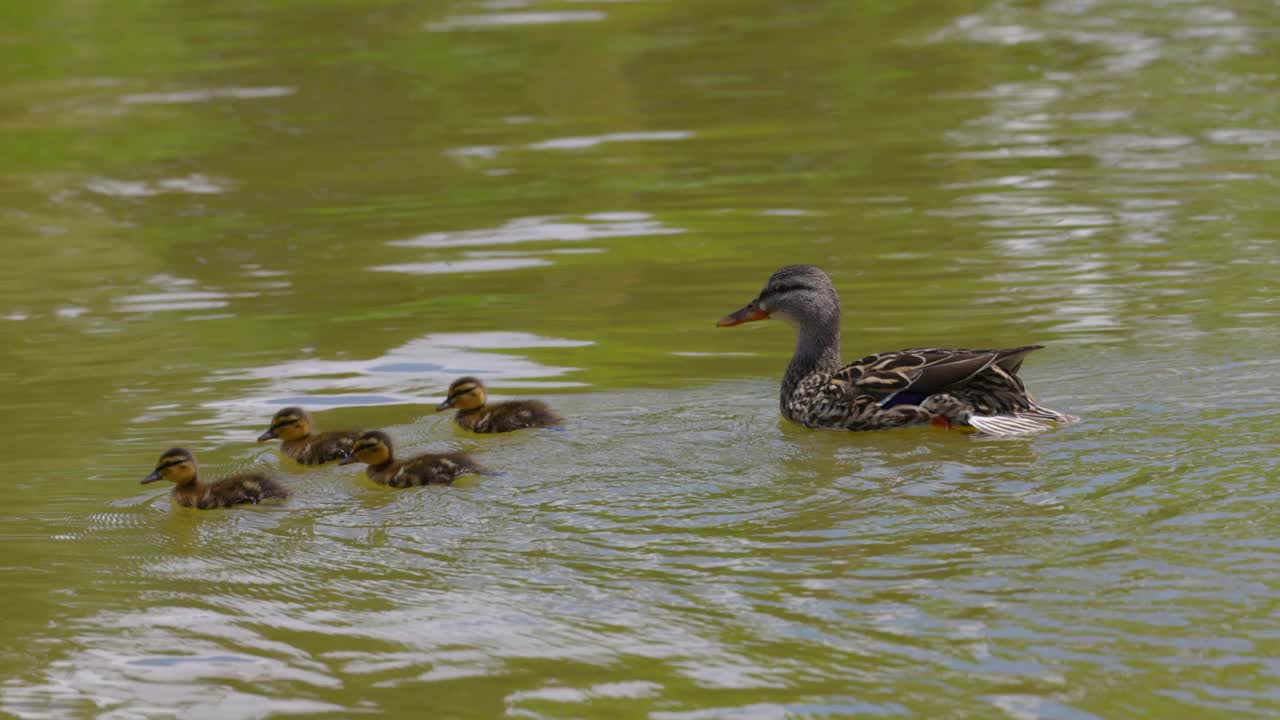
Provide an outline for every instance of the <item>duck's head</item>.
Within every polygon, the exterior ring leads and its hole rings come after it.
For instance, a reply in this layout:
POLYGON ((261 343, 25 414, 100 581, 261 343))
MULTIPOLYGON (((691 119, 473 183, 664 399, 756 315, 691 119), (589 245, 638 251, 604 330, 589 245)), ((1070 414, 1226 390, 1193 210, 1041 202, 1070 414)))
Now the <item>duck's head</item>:
POLYGON ((481 407, 486 403, 487 397, 485 386, 479 379, 472 377, 465 377, 454 381, 449 387, 446 399, 436 407, 437 412, 443 411, 452 408, 463 410, 469 410, 481 407))
POLYGON ((729 327, 776 316, 793 325, 801 327, 839 327, 840 311, 839 299, 831 280, 824 271, 813 265, 792 265, 776 270, 757 297, 741 309, 719 320, 717 327, 729 327))
POLYGON ((311 417, 306 411, 299 407, 287 407, 280 410, 273 416, 270 427, 258 437, 258 443, 277 438, 287 441, 300 439, 310 434, 311 430, 311 417))
POLYGON ((393 446, 390 437, 382 431, 369 431, 360 435, 354 442, 350 454, 339 461, 340 466, 360 462, 375 466, 384 464, 393 458, 393 446))
POLYGON ((180 485, 193 481, 196 476, 196 463, 193 455, 185 449, 176 447, 170 449, 163 454, 157 462, 154 470, 142 480, 141 485, 164 480, 180 485))

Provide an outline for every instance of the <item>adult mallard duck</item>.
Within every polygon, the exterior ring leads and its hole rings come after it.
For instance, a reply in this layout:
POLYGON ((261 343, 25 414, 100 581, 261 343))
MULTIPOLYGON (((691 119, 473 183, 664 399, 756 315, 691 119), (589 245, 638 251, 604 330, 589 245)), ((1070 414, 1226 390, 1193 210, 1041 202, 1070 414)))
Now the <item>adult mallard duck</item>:
POLYGON ((198 478, 195 458, 188 450, 175 447, 165 452, 158 461, 153 472, 140 482, 144 484, 165 480, 174 483, 171 497, 176 504, 199 509, 221 508, 241 504, 255 504, 270 498, 286 498, 291 494, 290 490, 273 478, 265 474, 256 472, 241 473, 222 478, 212 483, 202 483, 198 478))
POLYGON ((990 435, 1010 435, 1046 430, 1055 422, 1073 422, 1079 419, 1038 405, 1016 375, 1026 355, 1043 346, 1033 345, 1001 350, 979 350, 924 348, 872 354, 848 365, 842 365, 840 350, 840 301, 828 274, 813 265, 792 265, 773 273, 760 294, 743 308, 721 319, 716 325, 726 327, 777 316, 796 328, 797 347, 783 380, 780 401, 782 416, 805 427, 864 431, 928 424, 969 427, 990 435))
POLYGON ((366 474, 375 483, 398 488, 432 484, 449 484, 463 474, 487 474, 486 470, 465 453, 425 454, 402 461, 395 460, 393 445, 389 436, 380 431, 369 431, 364 433, 355 441, 351 455, 341 460, 339 464, 344 465, 362 462, 368 465, 366 474))
POLYGON ((285 407, 275 414, 268 429, 258 437, 258 443, 277 438, 282 439, 281 450, 287 456, 303 464, 321 464, 346 457, 360 431, 332 431, 320 433, 312 433, 312 417, 300 407, 285 407))
POLYGON ((454 381, 448 389, 446 399, 436 407, 437 412, 457 407, 455 422, 465 429, 480 433, 499 433, 534 427, 557 427, 563 423, 562 418, 543 402, 538 400, 517 400, 487 405, 487 395, 485 386, 478 378, 465 377, 454 381))

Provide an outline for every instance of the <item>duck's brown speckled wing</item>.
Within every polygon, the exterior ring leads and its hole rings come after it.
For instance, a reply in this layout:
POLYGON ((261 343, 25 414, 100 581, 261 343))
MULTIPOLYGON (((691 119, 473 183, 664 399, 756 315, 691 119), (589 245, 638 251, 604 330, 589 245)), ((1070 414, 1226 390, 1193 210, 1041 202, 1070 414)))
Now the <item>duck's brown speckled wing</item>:
POLYGON ((961 399, 979 413, 986 414, 1020 411, 1034 406, 1016 373, 1025 355, 1041 347, 1033 345, 1004 350, 986 349, 917 348, 869 355, 845 366, 835 373, 817 390, 811 410, 813 423, 820 426, 838 425, 854 429, 876 429, 926 423, 943 408, 940 404, 944 394, 961 399), (931 396, 936 397, 933 404, 924 403, 931 396))
POLYGON ((1001 384, 1014 383, 1019 390, 1024 389, 1015 375, 1025 355, 1042 347, 1033 345, 1006 350, 921 348, 874 354, 861 359, 844 367, 833 376, 832 381, 847 383, 849 389, 874 396, 881 402, 904 390, 926 396, 949 390, 976 379, 986 371, 1000 378, 1001 384))

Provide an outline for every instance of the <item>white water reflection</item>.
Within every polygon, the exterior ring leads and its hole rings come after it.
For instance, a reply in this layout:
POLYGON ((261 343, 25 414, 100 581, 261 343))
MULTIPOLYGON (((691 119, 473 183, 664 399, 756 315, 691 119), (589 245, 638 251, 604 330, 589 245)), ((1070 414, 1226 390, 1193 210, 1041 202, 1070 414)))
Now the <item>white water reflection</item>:
POLYGON ((560 151, 568 151, 592 149, 605 144, 620 143, 681 141, 693 138, 695 134, 689 131, 679 130, 657 130, 608 133, 599 135, 553 138, 524 145, 507 146, 501 145, 483 145, 461 146, 447 150, 445 154, 465 164, 474 164, 473 161, 494 160, 502 153, 509 150, 560 151))
POLYGON ((1115 82, 1155 63, 1190 59, 1178 90, 1208 107, 1241 91, 1239 81, 1208 70, 1207 60, 1253 53, 1257 26, 1227 9, 1188 5, 1174 16, 1154 6, 1134 6, 1120 23, 1109 5, 1088 0, 1061 0, 1031 7, 999 0, 979 13, 958 18, 926 42, 965 42, 993 45, 1062 43, 1080 58, 1074 63, 1045 62, 1042 70, 1025 81, 996 83, 981 91, 939 95, 983 101, 983 111, 945 133, 952 150, 936 154, 941 162, 967 161, 970 170, 944 186, 956 193, 949 205, 928 212, 957 219, 995 248, 1006 267, 982 276, 992 288, 991 304, 1007 303, 1008 288, 1014 288, 1047 331, 1094 343, 1141 335, 1158 325, 1185 341, 1198 332, 1186 314, 1173 320, 1157 310, 1164 298, 1194 296, 1207 267, 1189 260, 1181 250, 1190 233, 1211 233, 1231 244, 1231 233, 1204 229, 1208 223, 1224 223, 1227 215, 1216 210, 1225 200, 1249 193, 1245 183, 1264 176, 1263 163, 1280 157, 1272 147, 1280 134, 1270 128, 1214 124, 1197 131, 1194 119, 1151 116, 1143 96, 1115 91, 1115 82))
POLYGON ((250 264, 243 267, 253 289, 229 292, 216 287, 201 286, 198 280, 162 273, 147 277, 145 284, 151 287, 151 291, 120 296, 113 299, 115 312, 140 313, 212 310, 228 307, 232 299, 260 297, 264 294, 276 294, 290 287, 290 282, 281 278, 284 273, 263 269, 259 266, 250 264))
POLYGON ((592 148, 605 143, 626 142, 647 142, 684 140, 693 137, 693 133, 686 131, 648 131, 646 132, 622 132, 593 136, 588 136, 557 138, 531 144, 527 147, 536 150, 572 150, 592 148))
POLYGON ((197 89, 182 91, 134 94, 123 96, 121 102, 127 104, 181 104, 206 102, 218 99, 252 99, 282 97, 294 94, 297 88, 286 86, 267 86, 263 87, 232 87, 197 89))
POLYGON ((451 255, 447 251, 451 249, 514 245, 528 243, 579 243, 614 238, 683 234, 684 229, 667 226, 645 212, 605 212, 588 215, 578 219, 555 216, 518 218, 496 228, 447 232, 435 232, 387 243, 392 246, 423 248, 432 251, 426 261, 380 265, 367 268, 373 271, 424 274, 497 271, 550 266, 556 256, 604 252, 605 248, 542 248, 519 252, 467 250, 451 255))
POLYGON ((228 191, 232 184, 228 181, 211 178, 202 174, 192 174, 184 177, 166 178, 153 181, 129 181, 105 178, 99 178, 88 181, 85 185, 86 189, 97 194, 118 197, 147 197, 172 193, 201 194, 220 194, 228 191))
POLYGON ((544 11, 510 12, 450 16, 443 21, 427 24, 426 29, 433 32, 444 32, 456 30, 501 29, 512 27, 571 23, 598 22, 607 19, 607 13, 593 10, 582 11, 544 11))
MULTIPOLYGON (((228 307, 233 299, 253 298, 285 292, 291 287, 290 281, 284 278, 288 273, 266 269, 256 264, 242 265, 243 275, 251 289, 229 292, 217 287, 202 286, 197 280, 163 273, 148 277, 144 283, 154 289, 150 291, 120 296, 113 299, 115 312, 141 313, 214 310, 228 307)), ((202 315, 198 319, 208 319, 227 315, 202 315)), ((197 319, 194 315, 186 319, 197 319)))
MULTIPOLYGON (((546 389, 583 386, 579 381, 556 379, 575 371, 576 367, 544 365, 513 351, 549 348, 579 348, 594 345, 592 341, 545 337, 523 332, 498 331, 470 333, 437 333, 418 338, 372 359, 348 360, 305 358, 274 365, 220 373, 213 380, 251 381, 258 384, 250 396, 204 404, 217 412, 215 417, 202 422, 214 428, 232 428, 245 423, 259 422, 284 405, 299 405, 310 409, 391 404, 435 404, 452 381, 463 375, 479 376, 495 386, 496 398, 507 387, 546 389)), ((227 437, 239 437, 234 429, 227 437)))
POLYGON ((609 238, 680 234, 685 230, 665 225, 646 212, 614 212, 587 215, 580 220, 572 220, 556 216, 518 218, 496 228, 453 232, 439 232, 429 233, 405 240, 393 241, 387 244, 395 246, 430 248, 439 248, 505 245, 533 242, 580 242, 609 238))
POLYGON ((438 274, 472 272, 488 272, 546 266, 553 265, 551 261, 538 258, 494 258, 492 259, 478 259, 385 265, 369 267, 369 270, 383 272, 395 272, 417 274, 438 274))

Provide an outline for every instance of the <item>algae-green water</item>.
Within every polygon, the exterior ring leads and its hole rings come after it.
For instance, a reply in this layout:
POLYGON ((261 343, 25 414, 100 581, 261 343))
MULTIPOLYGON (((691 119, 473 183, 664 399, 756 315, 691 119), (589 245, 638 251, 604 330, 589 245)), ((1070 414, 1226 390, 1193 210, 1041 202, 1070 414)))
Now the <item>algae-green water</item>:
POLYGON ((651 718, 658 720, 813 718, 1262 718, 1280 714, 1280 447, 1280 303, 1280 38, 1269 2, 881 0, 48 2, 0 7, 0 426, 2 433, 0 713, 19 718, 651 718), (776 267, 801 261, 825 267, 843 295, 845 358, 904 347, 1045 345, 1021 371, 1039 401, 1085 420, 1038 436, 996 440, 931 429, 862 434, 805 431, 779 420, 776 393, 794 338, 781 322, 716 330, 715 320, 751 299, 776 267), (301 468, 253 439, 285 404, 308 406, 321 428, 383 427, 406 453, 465 449, 501 473, 446 487, 393 491, 363 482, 358 467, 301 468), (172 445, 193 449, 207 477, 250 467, 277 472, 296 494, 283 504, 205 513, 171 507, 163 487, 138 483, 172 445), (433 410, 449 381, 465 373, 485 377, 497 397, 542 397, 569 419, 565 430, 471 436, 433 410))

